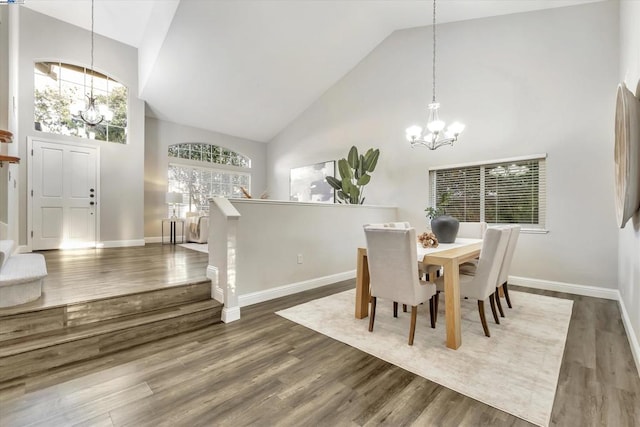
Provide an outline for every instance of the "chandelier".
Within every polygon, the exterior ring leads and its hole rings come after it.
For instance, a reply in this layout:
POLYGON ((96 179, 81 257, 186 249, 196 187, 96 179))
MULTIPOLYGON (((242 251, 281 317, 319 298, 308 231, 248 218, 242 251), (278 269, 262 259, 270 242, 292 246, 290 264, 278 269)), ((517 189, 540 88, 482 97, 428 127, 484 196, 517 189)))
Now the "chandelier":
POLYGON ((431 150, 434 150, 445 145, 452 145, 465 128, 464 124, 457 122, 452 123, 445 132, 446 123, 439 118, 438 112, 440 105, 436 100, 436 0, 433 0, 433 51, 432 70, 433 74, 432 91, 432 102, 428 105, 429 113, 427 125, 424 129, 419 126, 412 126, 406 129, 406 136, 412 147, 419 146, 423 146, 431 150))
POLYGON ((96 106, 96 100, 94 96, 94 68, 93 70, 94 62, 94 0, 92 0, 91 3, 91 72, 91 80, 90 95, 87 95, 88 103, 87 107, 84 111, 80 112, 80 116, 87 125, 91 127, 96 126, 104 120, 104 117, 96 106))

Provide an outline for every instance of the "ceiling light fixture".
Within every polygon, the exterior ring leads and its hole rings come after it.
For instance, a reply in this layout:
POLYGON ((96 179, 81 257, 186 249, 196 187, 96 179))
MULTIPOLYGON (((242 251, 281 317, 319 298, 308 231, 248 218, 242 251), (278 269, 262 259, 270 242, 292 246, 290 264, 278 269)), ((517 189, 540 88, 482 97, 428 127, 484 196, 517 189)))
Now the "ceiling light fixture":
POLYGON ((465 128, 464 124, 457 122, 452 123, 443 133, 446 125, 444 121, 439 118, 438 113, 440 106, 436 101, 436 0, 433 0, 433 53, 432 70, 433 74, 432 93, 432 103, 429 104, 429 115, 427 124, 424 130, 419 126, 412 126, 406 129, 406 135, 411 144, 412 148, 416 146, 423 146, 431 150, 434 150, 444 145, 452 145, 465 128))
MULTIPOLYGON (((87 125, 91 127, 96 126, 104 120, 104 117, 96 106, 96 100, 94 96, 94 0, 92 0, 91 5, 91 80, 90 95, 87 95, 88 101, 87 107, 84 111, 80 112, 80 116, 87 125)), ((86 68, 85 70, 85 76, 86 74, 86 68)))

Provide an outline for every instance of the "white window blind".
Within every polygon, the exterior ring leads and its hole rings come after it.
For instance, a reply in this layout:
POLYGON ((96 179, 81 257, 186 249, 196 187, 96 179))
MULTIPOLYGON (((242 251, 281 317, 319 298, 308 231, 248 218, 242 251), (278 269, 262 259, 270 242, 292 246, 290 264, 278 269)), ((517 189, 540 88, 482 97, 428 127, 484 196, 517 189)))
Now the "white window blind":
POLYGON ((460 221, 469 222, 485 221, 490 224, 520 224, 526 229, 544 229, 546 216, 546 161, 544 157, 515 160, 495 161, 482 164, 444 168, 430 171, 430 205, 443 210, 460 221))

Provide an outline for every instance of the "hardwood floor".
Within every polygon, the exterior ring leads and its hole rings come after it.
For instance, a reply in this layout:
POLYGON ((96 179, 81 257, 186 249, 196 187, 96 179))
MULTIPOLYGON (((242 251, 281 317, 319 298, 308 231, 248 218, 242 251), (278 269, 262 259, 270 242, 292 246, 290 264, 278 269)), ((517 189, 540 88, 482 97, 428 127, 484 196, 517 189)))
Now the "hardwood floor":
MULTIPOLYGON (((28 378, 23 390, 6 390, 0 396, 0 422, 1 426, 42 425, 134 426, 261 425, 316 425, 339 426, 373 425, 460 426, 525 426, 527 422, 457 393, 353 348, 275 315, 275 311, 356 286, 352 280, 242 309, 242 320, 228 324, 219 324, 61 369, 51 370, 48 374, 28 378)), ((517 288, 513 290, 528 291, 575 300, 551 422, 555 426, 636 426, 640 424, 640 380, 634 364, 616 302, 592 298, 517 288)))
POLYGON ((188 283, 195 283, 206 280, 206 269, 208 262, 208 254, 191 250, 175 245, 150 244, 145 246, 121 248, 42 251, 46 261, 48 274, 43 283, 43 296, 36 301, 18 306, 0 309, 0 315, 25 312, 77 303, 120 295, 153 290, 188 283))

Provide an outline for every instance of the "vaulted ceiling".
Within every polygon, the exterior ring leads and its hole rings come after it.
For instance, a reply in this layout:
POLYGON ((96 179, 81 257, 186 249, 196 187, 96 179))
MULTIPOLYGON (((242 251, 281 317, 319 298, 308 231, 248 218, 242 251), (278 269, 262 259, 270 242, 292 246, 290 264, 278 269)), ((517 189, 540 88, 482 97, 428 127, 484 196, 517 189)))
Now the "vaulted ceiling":
MULTIPOLYGON (((359 62, 394 30, 431 24, 431 0, 126 0, 95 0, 95 32, 138 48, 140 73, 140 97, 147 102, 147 113, 158 118, 253 140, 268 142, 359 62)), ((586 3, 600 0, 440 0, 438 4, 438 22, 442 23, 586 3)), ((27 7, 81 27, 90 28, 90 0, 26 0, 27 7)))

